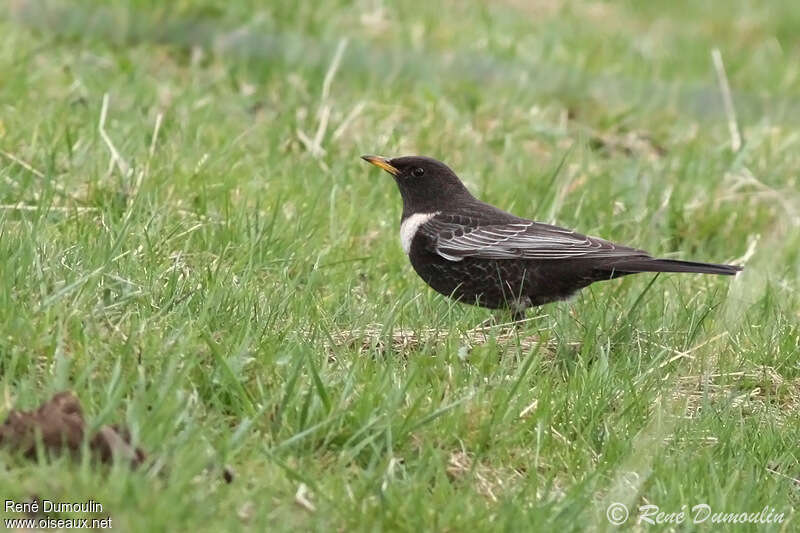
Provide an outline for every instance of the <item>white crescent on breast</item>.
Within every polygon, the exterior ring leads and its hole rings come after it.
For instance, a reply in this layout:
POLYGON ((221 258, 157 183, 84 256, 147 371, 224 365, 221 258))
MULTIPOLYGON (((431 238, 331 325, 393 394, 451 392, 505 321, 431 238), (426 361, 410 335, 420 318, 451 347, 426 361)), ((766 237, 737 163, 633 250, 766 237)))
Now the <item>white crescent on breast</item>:
POLYGON ((429 221, 440 212, 435 212, 433 213, 416 213, 408 217, 401 223, 400 234, 401 244, 403 249, 406 254, 410 254, 411 243, 419 228, 422 225, 429 221))

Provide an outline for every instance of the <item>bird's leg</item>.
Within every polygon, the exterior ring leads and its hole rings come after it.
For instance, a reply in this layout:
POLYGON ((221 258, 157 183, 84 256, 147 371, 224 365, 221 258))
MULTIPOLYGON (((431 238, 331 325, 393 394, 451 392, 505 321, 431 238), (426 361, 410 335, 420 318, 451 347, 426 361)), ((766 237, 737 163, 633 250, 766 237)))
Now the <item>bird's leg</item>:
POLYGON ((512 304, 510 308, 512 312, 512 321, 516 327, 521 327, 520 321, 523 321, 526 317, 526 312, 529 307, 531 307, 532 303, 530 297, 525 296, 515 300, 512 304))
POLYGON ((521 328, 526 317, 526 311, 523 309, 514 309, 512 312, 512 323, 515 328, 521 328))

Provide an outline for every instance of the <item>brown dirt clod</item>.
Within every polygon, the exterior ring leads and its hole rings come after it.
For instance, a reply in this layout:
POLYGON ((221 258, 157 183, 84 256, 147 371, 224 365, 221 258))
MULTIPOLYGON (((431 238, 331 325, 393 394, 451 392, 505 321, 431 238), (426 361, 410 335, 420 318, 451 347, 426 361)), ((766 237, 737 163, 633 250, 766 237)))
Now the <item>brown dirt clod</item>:
MULTIPOLYGON (((70 391, 64 391, 56 394, 36 410, 28 411, 12 409, 4 422, 0 427, 0 445, 8 449, 22 453, 25 457, 32 458, 36 457, 37 435, 40 435, 41 442, 47 451, 53 453, 67 452, 76 456, 80 451, 86 431, 86 425, 79 399, 70 391)), ((130 444, 131 437, 127 429, 119 426, 102 426, 89 440, 89 449, 94 457, 104 463, 109 463, 115 459, 125 461, 135 467, 141 464, 146 458, 144 451, 130 444)))

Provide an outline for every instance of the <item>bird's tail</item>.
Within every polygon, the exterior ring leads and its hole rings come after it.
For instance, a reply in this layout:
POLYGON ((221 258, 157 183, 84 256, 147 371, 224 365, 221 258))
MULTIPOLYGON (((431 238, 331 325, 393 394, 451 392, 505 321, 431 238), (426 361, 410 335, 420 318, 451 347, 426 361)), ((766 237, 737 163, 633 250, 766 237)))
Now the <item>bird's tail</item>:
POLYGON ((624 259, 610 264, 607 268, 612 271, 622 273, 663 272, 688 273, 694 273, 724 275, 735 275, 744 268, 736 265, 706 263, 666 259, 648 258, 637 257, 639 258, 624 259))

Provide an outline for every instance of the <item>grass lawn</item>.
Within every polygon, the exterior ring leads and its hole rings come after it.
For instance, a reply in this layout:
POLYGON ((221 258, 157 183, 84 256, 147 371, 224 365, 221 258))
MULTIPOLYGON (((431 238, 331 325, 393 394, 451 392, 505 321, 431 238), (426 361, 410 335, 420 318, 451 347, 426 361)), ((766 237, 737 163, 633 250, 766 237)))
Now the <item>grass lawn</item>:
POLYGON ((30 409, 66 388, 80 397, 89 426, 123 423, 150 458, 140 469, 43 454, 33 461, 7 449, 0 451, 0 492, 4 500, 98 501, 119 531, 335 530, 569 531, 617 529, 607 521, 607 507, 617 501, 631 510, 623 529, 650 530, 648 523, 636 524, 640 506, 653 505, 670 514, 704 503, 714 512, 757 513, 766 507, 784 515, 782 523, 726 525, 681 523, 655 528, 682 530, 791 531, 800 527, 800 292, 800 11, 795 0, 710 2, 422 1, 338 0, 322 2, 13 0, 0 10, 0 421, 15 407, 30 409), (746 264, 740 277, 642 275, 594 285, 571 302, 542 306, 521 329, 474 329, 493 313, 447 301, 417 279, 398 243, 401 200, 390 177, 358 159, 362 153, 430 155, 451 164, 478 197, 520 215, 567 226, 674 258, 746 264), (735 120, 725 106, 715 48, 731 90, 735 120), (222 479, 226 464, 235 474, 231 484, 222 479))

